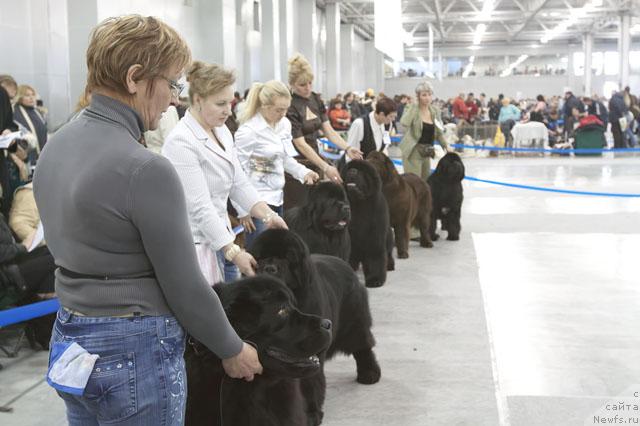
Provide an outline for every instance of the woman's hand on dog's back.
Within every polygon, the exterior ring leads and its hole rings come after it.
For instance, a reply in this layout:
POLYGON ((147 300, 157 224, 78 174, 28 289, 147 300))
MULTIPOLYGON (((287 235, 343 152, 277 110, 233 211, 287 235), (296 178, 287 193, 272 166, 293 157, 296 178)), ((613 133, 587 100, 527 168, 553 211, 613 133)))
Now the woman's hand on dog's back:
POLYGON ((223 367, 227 375, 236 379, 243 379, 251 382, 256 374, 262 374, 263 369, 260 363, 256 349, 252 346, 244 342, 242 349, 236 356, 222 360, 223 367))

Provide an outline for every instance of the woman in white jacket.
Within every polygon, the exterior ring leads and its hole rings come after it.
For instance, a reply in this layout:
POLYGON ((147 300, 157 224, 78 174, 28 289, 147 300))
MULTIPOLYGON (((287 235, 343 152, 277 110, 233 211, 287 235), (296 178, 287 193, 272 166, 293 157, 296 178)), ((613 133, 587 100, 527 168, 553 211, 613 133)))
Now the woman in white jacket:
MULTIPOLYGON (((236 147, 240 164, 263 200, 267 202, 270 208, 281 217, 283 213, 283 191, 286 172, 304 184, 312 184, 319 178, 318 174, 299 163, 293 158, 297 153, 292 143, 291 124, 286 116, 291 100, 291 95, 288 89, 282 82, 272 80, 266 83, 254 83, 247 98, 246 106, 240 118, 241 125, 235 134, 236 147)), ((246 231, 246 245, 250 246, 252 242, 265 228, 263 222, 251 217, 241 206, 234 204, 238 212, 240 220, 246 231)))
MULTIPOLYGON (((216 252, 222 253, 226 259, 234 263, 244 275, 254 275, 255 260, 251 255, 234 244, 235 237, 227 213, 227 200, 231 201, 270 228, 287 228, 283 219, 271 210, 253 187, 239 163, 232 135, 224 123, 231 113, 231 104, 235 79, 233 73, 217 65, 211 65, 195 61, 188 73, 190 108, 166 139, 162 152, 173 164, 184 186, 191 228, 201 268, 211 284, 222 279, 222 265, 216 259, 216 252)), ((158 212, 158 214, 170 214, 170 212, 158 212)))

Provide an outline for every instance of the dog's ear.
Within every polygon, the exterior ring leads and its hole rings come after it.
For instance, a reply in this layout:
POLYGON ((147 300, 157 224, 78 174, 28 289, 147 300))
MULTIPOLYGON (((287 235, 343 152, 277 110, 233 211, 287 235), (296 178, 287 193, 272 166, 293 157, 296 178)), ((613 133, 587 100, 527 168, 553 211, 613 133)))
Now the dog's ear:
POLYGON ((312 276, 313 266, 309 250, 307 246, 299 236, 292 234, 292 237, 288 245, 287 255, 288 267, 298 285, 305 286, 312 280, 312 276))
POLYGON ((385 167, 389 177, 393 177, 393 176, 398 174, 394 164, 392 160, 387 156, 383 154, 382 155, 384 158, 385 163, 385 167))
POLYGON ((259 321, 263 308, 257 300, 254 300, 248 291, 239 291, 229 300, 223 305, 226 315, 234 329, 242 339, 246 339, 258 329, 259 321))

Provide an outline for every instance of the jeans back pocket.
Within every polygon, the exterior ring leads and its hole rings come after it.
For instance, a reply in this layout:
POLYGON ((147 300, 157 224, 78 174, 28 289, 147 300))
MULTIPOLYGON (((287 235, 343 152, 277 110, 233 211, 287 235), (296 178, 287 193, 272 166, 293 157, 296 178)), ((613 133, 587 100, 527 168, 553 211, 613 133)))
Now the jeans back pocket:
POLYGON ((137 413, 135 362, 135 354, 130 353, 101 357, 96 362, 88 382, 83 396, 93 405, 96 411, 98 420, 102 423, 118 422, 137 413))

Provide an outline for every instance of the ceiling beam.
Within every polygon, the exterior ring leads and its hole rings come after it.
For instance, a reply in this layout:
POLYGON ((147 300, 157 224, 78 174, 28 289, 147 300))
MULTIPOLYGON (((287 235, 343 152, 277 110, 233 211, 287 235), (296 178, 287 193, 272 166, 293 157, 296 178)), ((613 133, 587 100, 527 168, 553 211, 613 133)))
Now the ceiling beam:
POLYGON ((508 41, 510 42, 519 36, 525 28, 531 21, 531 20, 535 18, 539 11, 547 4, 549 0, 538 0, 538 4, 534 6, 522 25, 509 37, 508 41))
MULTIPOLYGON (((435 6, 435 10, 436 20, 443 44, 445 42, 446 36, 444 29, 442 13, 441 12, 440 4, 439 0, 434 0, 435 6)), ((420 2, 422 3, 420 4, 424 3, 426 2, 420 2)))
MULTIPOLYGON (((476 12, 469 10, 444 13, 441 8, 436 8, 436 12, 439 12, 439 18, 443 23, 458 22, 462 20, 473 22, 484 22, 478 16, 476 12)), ((522 12, 511 10, 494 10, 491 15, 492 21, 500 20, 522 22, 523 16, 522 12)), ((420 22, 426 23, 431 22, 437 22, 438 18, 430 14, 422 13, 406 13, 401 17, 404 24, 410 23, 413 24, 420 22)), ((552 9, 545 9, 545 12, 552 13, 558 13, 557 17, 550 17, 545 19, 560 21, 566 19, 567 14, 567 10, 563 8, 561 9, 556 8, 552 9)), ((594 15, 601 16, 606 13, 620 13, 620 9, 616 8, 601 7, 594 12, 588 13, 587 18, 594 15)), ((364 14, 357 16, 347 16, 346 18, 360 19, 367 23, 374 22, 374 14, 364 14)), ((545 5, 549 0, 539 0, 545 5)), ((440 4, 440 0, 435 0, 437 6, 440 4)))

